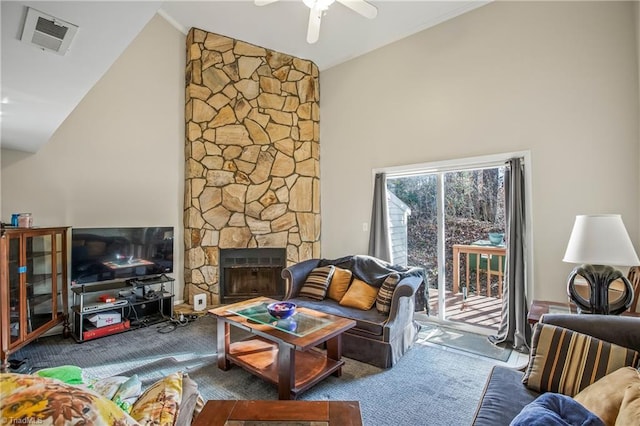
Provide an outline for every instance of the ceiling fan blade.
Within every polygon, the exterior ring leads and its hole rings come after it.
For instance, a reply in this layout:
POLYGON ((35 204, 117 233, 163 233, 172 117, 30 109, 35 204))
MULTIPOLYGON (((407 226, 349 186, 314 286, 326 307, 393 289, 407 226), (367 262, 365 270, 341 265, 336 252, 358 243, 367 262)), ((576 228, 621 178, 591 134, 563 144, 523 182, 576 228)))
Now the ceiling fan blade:
POLYGON ((307 38, 307 43, 312 44, 318 41, 319 37, 322 12, 321 10, 315 8, 311 8, 310 11, 308 27, 307 38))
POLYGON ((373 5, 364 0, 336 0, 345 6, 367 18, 372 19, 377 16, 377 8, 373 5))
POLYGON ((264 6, 275 2, 280 0, 255 0, 254 2, 256 6, 264 6))

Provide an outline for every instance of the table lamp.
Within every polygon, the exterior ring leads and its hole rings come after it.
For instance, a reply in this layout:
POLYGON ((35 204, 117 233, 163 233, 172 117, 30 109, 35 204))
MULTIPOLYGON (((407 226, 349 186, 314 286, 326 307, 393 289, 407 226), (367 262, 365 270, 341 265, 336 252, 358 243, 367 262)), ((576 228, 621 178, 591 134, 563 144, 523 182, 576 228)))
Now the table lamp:
POLYGON ((632 266, 640 264, 639 260, 620 215, 577 215, 563 261, 569 263, 582 264, 573 269, 569 276, 567 291, 571 300, 577 305, 579 312, 598 314, 619 314, 625 311, 631 305, 633 298, 633 288, 627 278, 612 266, 632 266), (610 303, 609 298, 609 289, 612 283, 619 279, 624 285, 622 297, 610 303), (575 280, 580 275, 587 283, 590 291, 588 300, 576 290, 575 280))

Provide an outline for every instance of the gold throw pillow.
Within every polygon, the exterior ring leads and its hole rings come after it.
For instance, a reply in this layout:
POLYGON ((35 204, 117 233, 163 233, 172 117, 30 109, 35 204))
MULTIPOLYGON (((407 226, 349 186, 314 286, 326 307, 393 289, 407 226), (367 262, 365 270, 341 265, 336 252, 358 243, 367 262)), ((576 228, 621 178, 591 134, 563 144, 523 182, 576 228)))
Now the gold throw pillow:
POLYGON ((336 267, 328 289, 326 297, 334 300, 340 302, 343 297, 346 293, 351 282, 352 277, 352 273, 350 270, 336 267))
POLYGON ((367 310, 371 309, 375 302, 379 289, 370 285, 363 281, 357 278, 354 278, 352 283, 346 293, 340 301, 340 305, 357 308, 363 310, 367 310))
POLYGON ((627 387, 634 385, 637 389, 640 385, 640 377, 637 370, 631 367, 623 367, 607 375, 584 389, 573 398, 590 411, 597 415, 607 426, 613 426, 616 422, 616 418, 621 407, 627 387))

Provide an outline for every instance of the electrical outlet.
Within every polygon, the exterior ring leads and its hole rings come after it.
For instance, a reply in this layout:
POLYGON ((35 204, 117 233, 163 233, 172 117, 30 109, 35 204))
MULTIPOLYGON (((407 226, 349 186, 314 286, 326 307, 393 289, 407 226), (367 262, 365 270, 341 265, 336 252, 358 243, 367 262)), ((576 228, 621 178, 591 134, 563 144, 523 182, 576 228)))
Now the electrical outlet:
POLYGON ((363 222, 362 224, 362 228, 363 232, 367 232, 369 229, 368 223, 367 222, 363 222))
POLYGON ((199 294, 197 294, 193 296, 193 310, 196 311, 201 311, 205 309, 206 309, 207 297, 207 295, 203 293, 199 294))

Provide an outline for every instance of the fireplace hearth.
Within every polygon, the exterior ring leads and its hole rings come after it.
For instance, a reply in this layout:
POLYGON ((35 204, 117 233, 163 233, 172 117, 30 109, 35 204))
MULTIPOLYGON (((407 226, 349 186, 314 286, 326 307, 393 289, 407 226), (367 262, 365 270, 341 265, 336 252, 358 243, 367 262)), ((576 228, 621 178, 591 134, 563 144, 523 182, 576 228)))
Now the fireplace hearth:
POLYGON ((232 303, 260 296, 269 297, 278 300, 282 299, 285 293, 284 281, 281 276, 282 269, 286 267, 286 250, 282 248, 248 248, 246 249, 220 249, 220 304, 232 303))

